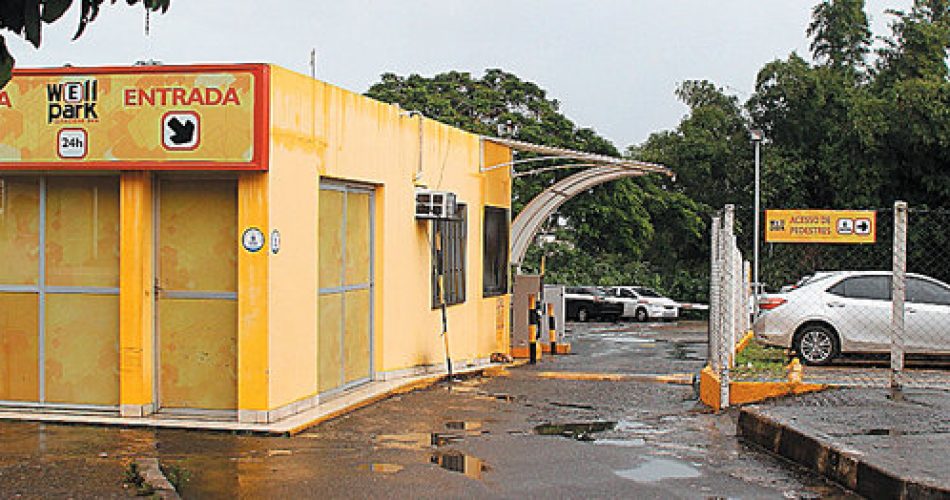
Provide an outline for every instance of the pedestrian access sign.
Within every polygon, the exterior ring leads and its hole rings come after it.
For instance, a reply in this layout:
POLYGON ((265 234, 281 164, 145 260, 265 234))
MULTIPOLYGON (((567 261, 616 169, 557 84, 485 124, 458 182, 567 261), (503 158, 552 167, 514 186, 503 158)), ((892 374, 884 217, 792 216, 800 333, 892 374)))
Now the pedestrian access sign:
POLYGON ((876 211, 836 210, 766 210, 766 232, 765 239, 767 243, 829 243, 852 244, 872 244, 876 242, 876 211))

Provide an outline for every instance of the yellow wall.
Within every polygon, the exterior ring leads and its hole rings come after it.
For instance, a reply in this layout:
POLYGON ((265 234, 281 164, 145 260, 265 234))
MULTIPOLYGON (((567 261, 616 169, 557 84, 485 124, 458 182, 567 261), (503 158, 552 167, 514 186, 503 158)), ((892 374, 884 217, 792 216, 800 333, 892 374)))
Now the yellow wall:
POLYGON ((274 67, 272 89, 273 108, 271 134, 269 184, 269 221, 268 236, 273 229, 279 230, 282 242, 279 254, 269 254, 269 378, 270 408, 277 408, 316 393, 317 389, 317 254, 318 179, 316 152, 309 138, 312 123, 301 112, 312 107, 308 84, 290 80, 283 76, 286 71, 274 67))
MULTIPOLYGON (((376 373, 444 362, 444 349, 440 335, 440 311, 431 309, 429 224, 414 220, 414 184, 419 156, 419 118, 406 116, 401 110, 278 67, 271 67, 270 228, 280 229, 283 244, 279 254, 270 256, 269 321, 270 406, 274 408, 315 393, 317 317, 317 222, 319 176, 376 185, 375 367, 376 373)), ((507 309, 505 297, 482 299, 482 205, 510 207, 510 176, 504 168, 483 175, 479 169, 483 152, 489 165, 511 159, 508 148, 486 143, 484 153, 479 137, 425 118, 423 122, 422 183, 431 188, 456 192, 461 202, 469 204, 466 303, 448 307, 451 352, 454 360, 488 357, 493 352, 507 349, 507 338, 498 341, 499 320, 507 336, 507 309)))

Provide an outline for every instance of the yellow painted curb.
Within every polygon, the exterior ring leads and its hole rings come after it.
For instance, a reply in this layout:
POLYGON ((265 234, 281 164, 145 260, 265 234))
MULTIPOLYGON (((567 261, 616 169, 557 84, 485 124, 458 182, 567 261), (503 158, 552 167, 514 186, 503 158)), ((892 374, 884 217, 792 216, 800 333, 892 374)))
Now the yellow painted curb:
POLYGON ((688 385, 692 384, 693 375, 688 373, 670 374, 666 375, 656 374, 631 374, 576 372, 540 372, 536 374, 539 378, 562 380, 585 381, 636 381, 688 385))
POLYGON ((736 347, 736 355, 742 352, 752 340, 754 338, 754 334, 752 331, 748 331, 739 342, 736 347))
MULTIPOLYGON (((757 402, 773 398, 819 391, 829 388, 827 384, 802 383, 801 378, 801 366, 795 359, 789 365, 789 381, 751 381, 729 382, 729 405, 739 405, 757 402)), ((708 366, 702 370, 700 377, 700 399, 706 405, 717 411, 722 408, 720 390, 720 377, 708 366)))
MULTIPOLYGON (((444 379, 448 379, 448 374, 443 373, 410 382, 387 391, 353 403, 337 410, 320 416, 303 424, 294 427, 282 434, 293 436, 300 433, 309 428, 386 399, 393 396, 407 393, 427 388, 444 379)), ((503 365, 492 365, 463 374, 467 375, 485 375, 487 371, 489 376, 498 376, 499 371, 507 374, 507 368, 512 368, 526 364, 526 361, 516 361, 503 365)))
POLYGON ((302 424, 287 431, 288 435, 293 436, 300 433, 309 428, 386 399, 392 396, 406 393, 421 389, 428 388, 442 379, 448 376, 444 374, 430 377, 412 382, 383 393, 358 401, 332 412, 322 415, 307 423, 302 424))

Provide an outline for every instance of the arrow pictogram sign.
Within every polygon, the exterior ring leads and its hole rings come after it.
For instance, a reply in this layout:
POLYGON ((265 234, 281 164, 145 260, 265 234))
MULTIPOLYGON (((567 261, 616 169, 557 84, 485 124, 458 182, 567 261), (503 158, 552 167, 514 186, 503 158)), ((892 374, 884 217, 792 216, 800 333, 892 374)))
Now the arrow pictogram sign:
POLYGON ((200 117, 196 112, 188 111, 167 112, 163 117, 162 122, 162 139, 164 148, 168 150, 193 150, 197 148, 200 140, 200 117))
POLYGON ((168 125, 173 133, 170 138, 171 142, 177 145, 186 144, 193 141, 196 127, 195 122, 187 119, 184 120, 184 124, 178 117, 174 117, 169 120, 168 125))

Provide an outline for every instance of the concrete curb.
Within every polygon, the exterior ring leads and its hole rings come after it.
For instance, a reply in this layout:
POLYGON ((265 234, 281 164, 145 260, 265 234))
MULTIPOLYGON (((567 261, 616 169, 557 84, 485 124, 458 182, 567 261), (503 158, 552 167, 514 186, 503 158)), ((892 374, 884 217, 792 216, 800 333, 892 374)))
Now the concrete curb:
POLYGON ((154 495, 161 499, 170 500, 179 500, 181 498, 173 486, 162 472, 157 458, 140 458, 135 460, 140 474, 145 483, 151 486, 155 491, 154 495))
MULTIPOLYGON (((351 390, 300 413, 285 418, 271 424, 242 423, 234 421, 181 418, 133 417, 122 417, 108 413, 90 413, 67 411, 61 412, 14 408, 0 408, 0 420, 26 421, 70 425, 111 425, 126 428, 163 428, 210 431, 281 437, 292 436, 310 427, 380 401, 392 396, 428 387, 448 378, 448 373, 438 373, 369 383, 351 390)), ((516 362, 505 364, 495 364, 466 367, 454 371, 453 377, 477 376, 488 370, 498 370, 518 366, 524 363, 516 362)))
POLYGON ((895 499, 950 499, 950 490, 920 482, 912 478, 900 477, 896 474, 868 463, 860 452, 837 447, 821 437, 806 434, 774 419, 756 412, 752 409, 741 409, 736 432, 740 438, 812 470, 868 498, 895 499))
POLYGON ((655 374, 606 373, 580 372, 557 372, 547 371, 535 373, 537 377, 547 379, 582 381, 630 381, 652 383, 661 383, 683 385, 692 385, 694 377, 693 373, 655 374))

